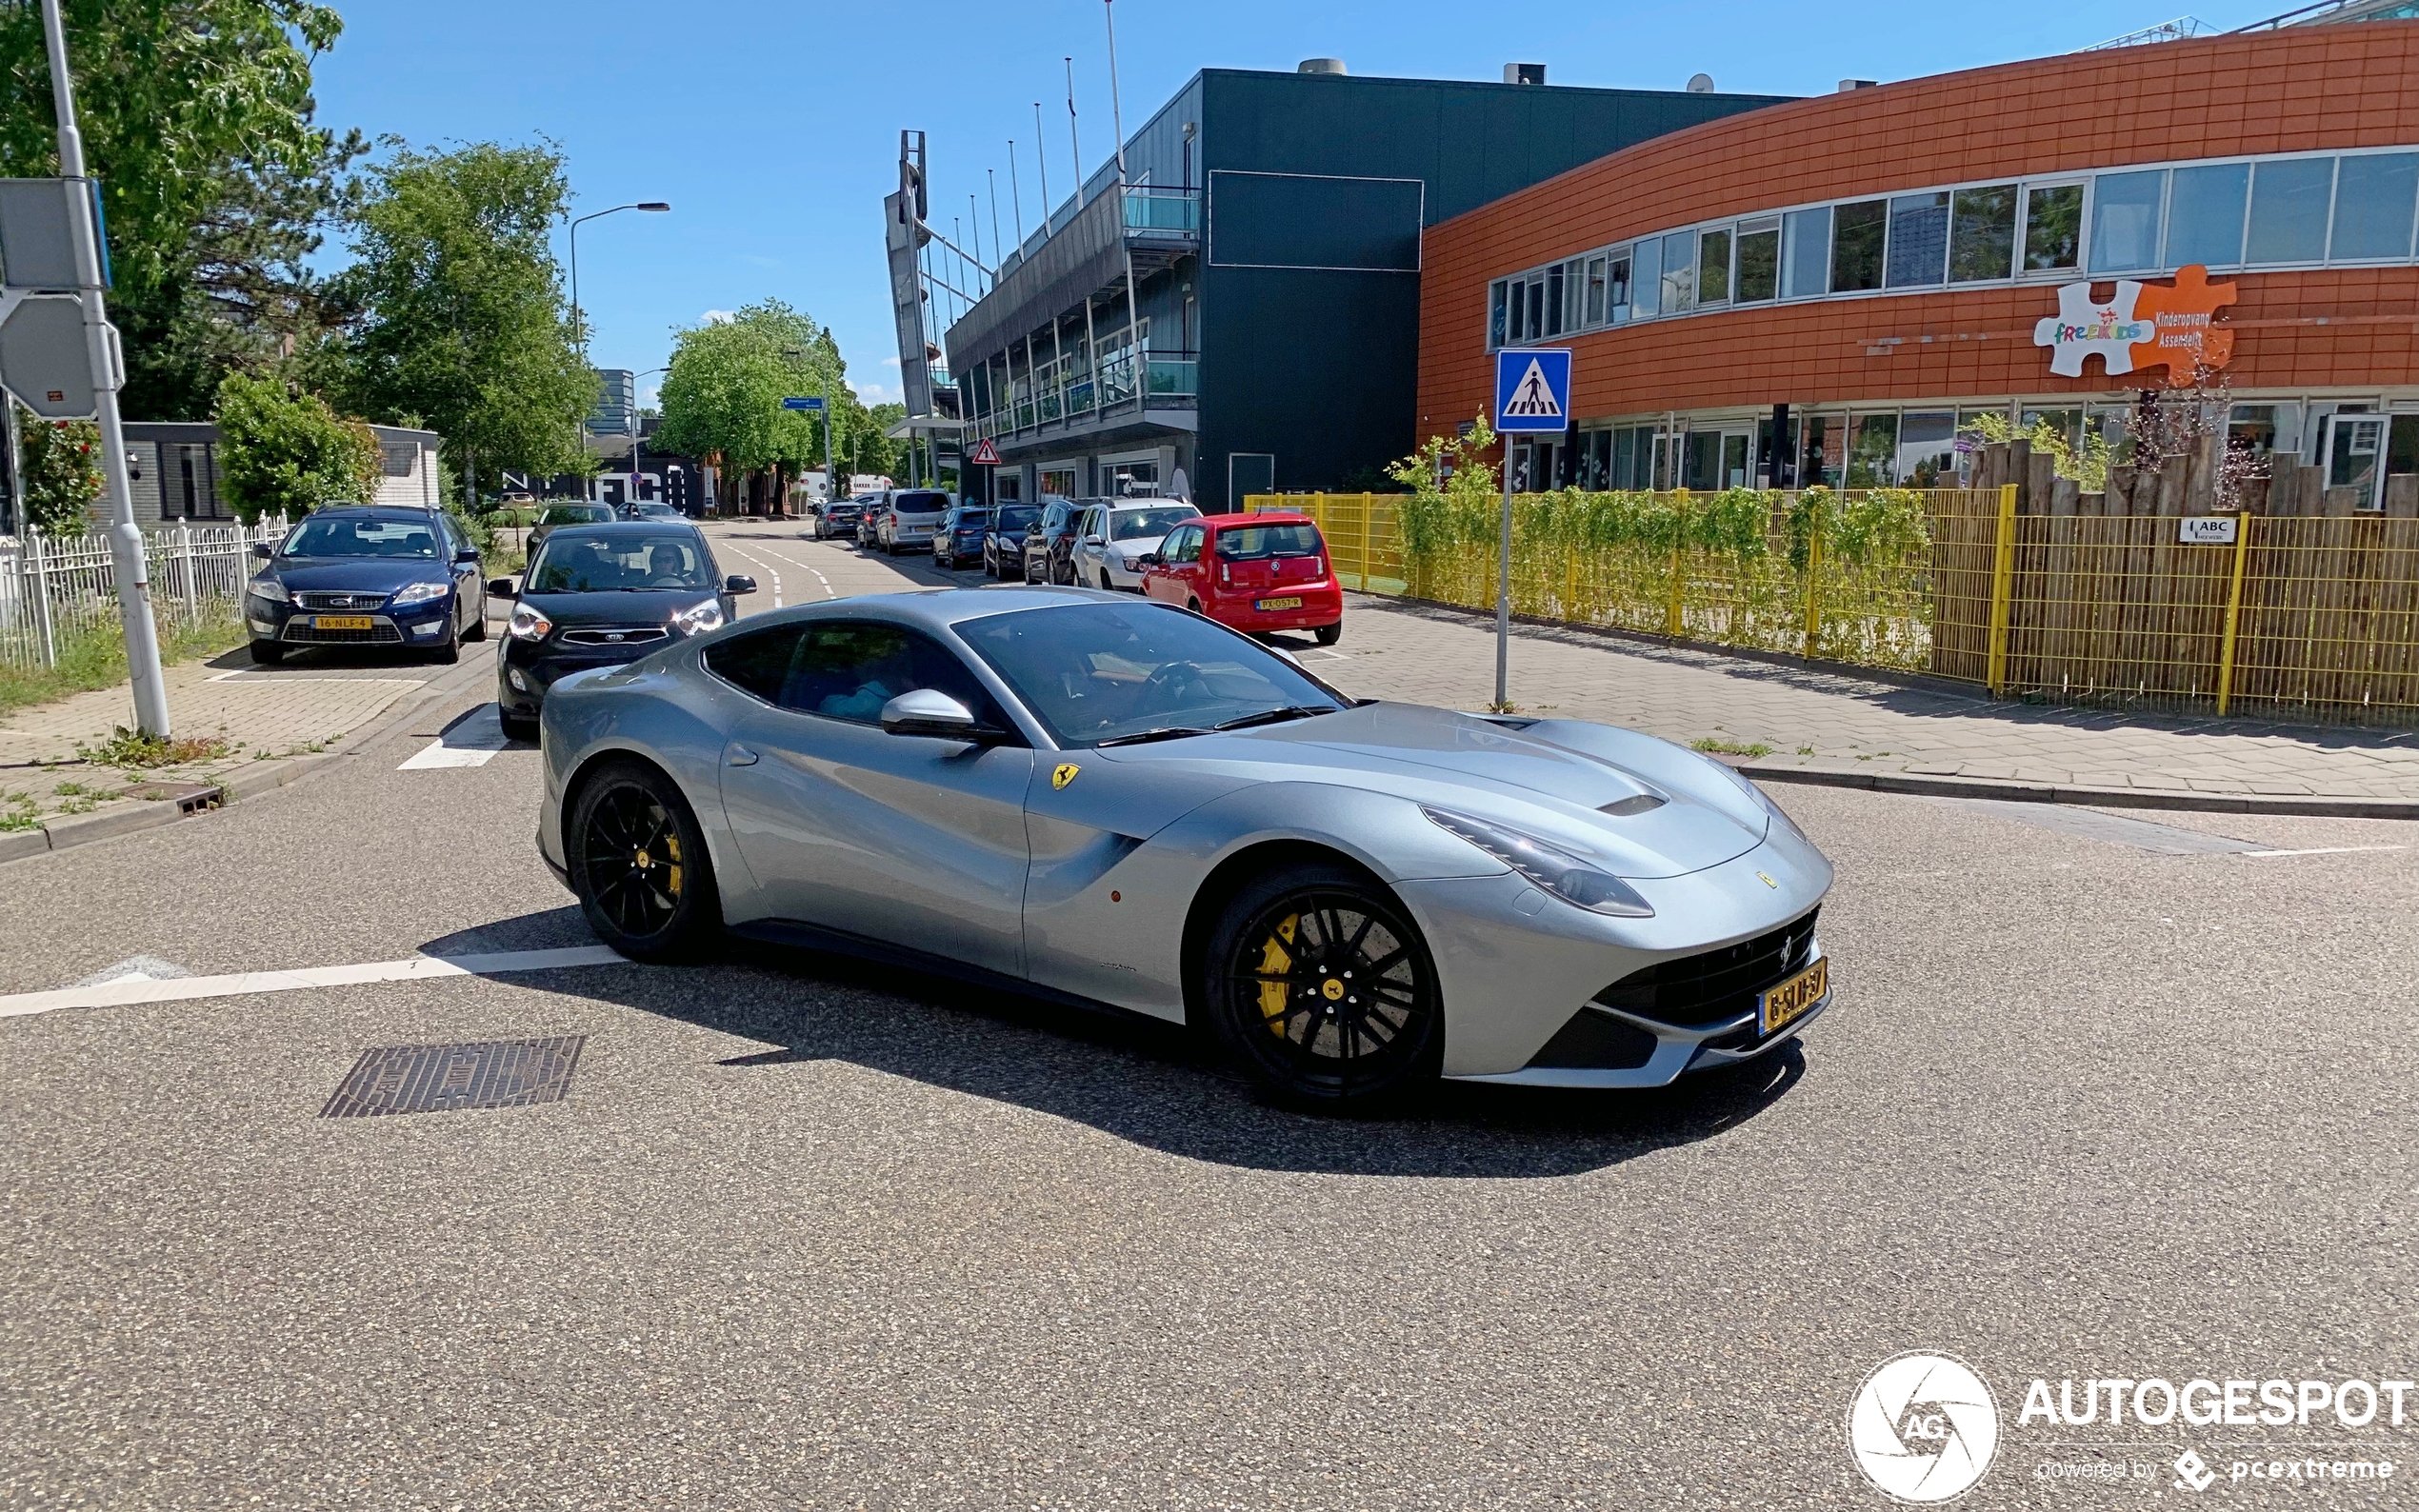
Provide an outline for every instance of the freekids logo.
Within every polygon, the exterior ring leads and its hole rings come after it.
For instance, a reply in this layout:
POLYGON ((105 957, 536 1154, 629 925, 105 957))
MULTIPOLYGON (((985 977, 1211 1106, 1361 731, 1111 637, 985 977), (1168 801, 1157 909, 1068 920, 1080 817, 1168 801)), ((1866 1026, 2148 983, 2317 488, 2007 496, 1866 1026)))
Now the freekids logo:
POLYGON ((2234 332, 2214 323, 2216 310, 2236 302, 2236 285, 2209 285, 2205 266, 2192 265, 2180 269, 2171 287, 2149 286, 2130 280, 2117 281, 2113 300, 2095 300, 2089 281, 2070 284, 2059 288, 2060 314, 2036 322, 2034 344, 2052 349, 2051 372, 2061 376, 2081 377, 2086 357, 2097 353, 2110 377, 2165 365, 2170 387, 2190 386, 2199 368, 2223 368, 2230 362, 2234 332))

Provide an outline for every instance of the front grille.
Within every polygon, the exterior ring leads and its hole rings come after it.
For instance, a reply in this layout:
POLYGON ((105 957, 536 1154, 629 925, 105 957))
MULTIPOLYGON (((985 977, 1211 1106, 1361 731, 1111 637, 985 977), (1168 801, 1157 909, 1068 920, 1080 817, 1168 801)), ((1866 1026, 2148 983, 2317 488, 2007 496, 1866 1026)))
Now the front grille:
POLYGON ((293 594, 294 603, 298 608, 316 610, 360 610, 376 608, 385 606, 387 594, 322 591, 301 591, 293 594))
POLYGON ((595 647, 638 647, 667 639, 670 633, 663 626, 647 627, 597 627, 567 630, 561 639, 568 644, 595 647))
POLYGON ((297 615, 288 620, 282 638, 287 642, 315 644, 394 644, 403 641, 403 634, 392 622, 381 618, 369 629, 322 629, 311 625, 307 617, 297 615))
POLYGON ((1530 1068, 1632 1069, 1645 1065, 1651 1058, 1658 1044, 1655 1035, 1641 1027, 1583 1006, 1529 1063, 1530 1068))
POLYGON ((1593 1002, 1663 1023, 1692 1026, 1720 1022, 1754 1010, 1756 994, 1811 963, 1817 909, 1780 928, 1749 941, 1694 955, 1663 962, 1624 978, 1595 995, 1593 1002))

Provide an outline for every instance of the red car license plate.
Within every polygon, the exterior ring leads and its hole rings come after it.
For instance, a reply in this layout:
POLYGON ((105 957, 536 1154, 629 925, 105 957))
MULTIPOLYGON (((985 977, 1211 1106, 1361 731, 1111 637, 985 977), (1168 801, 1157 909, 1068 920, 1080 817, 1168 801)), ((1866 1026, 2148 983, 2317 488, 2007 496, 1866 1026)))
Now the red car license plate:
POLYGON ((1299 608, 1304 602, 1300 596, 1288 596, 1256 600, 1254 604, 1255 610, 1270 611, 1299 608))

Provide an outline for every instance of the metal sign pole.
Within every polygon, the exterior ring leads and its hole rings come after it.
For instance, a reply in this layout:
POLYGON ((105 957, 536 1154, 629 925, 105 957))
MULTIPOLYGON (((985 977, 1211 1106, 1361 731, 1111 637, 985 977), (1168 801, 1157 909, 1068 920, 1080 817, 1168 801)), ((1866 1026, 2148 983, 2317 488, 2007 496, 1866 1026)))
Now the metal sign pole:
MULTIPOLYGON (((88 192, 71 195, 80 289, 103 443, 105 473, 113 520, 110 537, 138 728, 144 735, 168 738, 170 725, 150 594, 143 535, 135 521, 117 389, 122 382, 114 332, 107 321, 92 200, 88 192)), ((69 61, 58 0, 42 0, 42 13, 53 89, 62 177, 84 181, 83 152, 75 118, 69 61)))
POLYGON ((1509 712, 1508 675, 1509 611, 1509 579, 1511 566, 1512 514, 1512 443, 1508 436, 1504 442, 1504 457, 1497 605, 1497 627, 1495 706, 1497 712, 1509 712))

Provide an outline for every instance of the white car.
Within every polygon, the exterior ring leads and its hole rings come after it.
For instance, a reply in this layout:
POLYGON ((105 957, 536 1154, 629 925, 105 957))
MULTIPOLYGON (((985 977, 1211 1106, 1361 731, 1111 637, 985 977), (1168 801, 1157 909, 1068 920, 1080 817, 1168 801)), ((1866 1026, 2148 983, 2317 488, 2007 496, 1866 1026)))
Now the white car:
POLYGON ((1142 582, 1139 558, 1157 549, 1167 532, 1184 521, 1200 517, 1200 510, 1189 504, 1155 500, 1090 505, 1076 524, 1071 553, 1076 582, 1083 587, 1140 591, 1142 582))
POLYGON ((938 489, 899 489, 890 491, 871 507, 875 512, 873 544, 888 554, 895 555, 903 549, 920 547, 930 550, 934 535, 948 510, 958 503, 955 495, 938 489))

